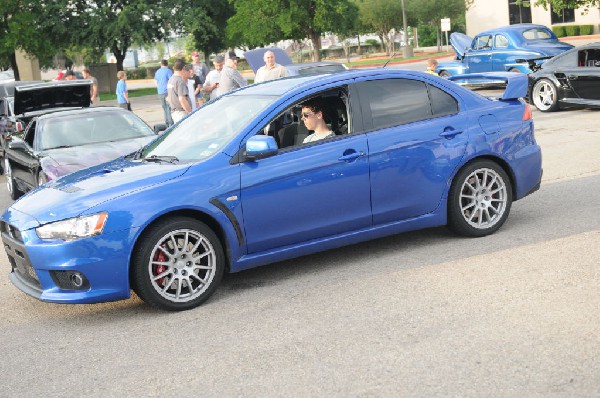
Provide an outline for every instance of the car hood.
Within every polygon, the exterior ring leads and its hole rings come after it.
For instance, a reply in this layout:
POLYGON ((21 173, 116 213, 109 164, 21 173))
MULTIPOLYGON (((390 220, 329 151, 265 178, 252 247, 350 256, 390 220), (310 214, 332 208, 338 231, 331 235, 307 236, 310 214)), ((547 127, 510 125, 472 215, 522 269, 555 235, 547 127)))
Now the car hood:
POLYGON ((564 43, 557 40, 555 41, 544 40, 542 41, 528 42, 527 49, 531 51, 536 51, 543 55, 548 56, 552 56, 557 55, 563 52, 572 48, 573 46, 567 43, 564 43))
POLYGON ((29 229, 48 223, 80 215, 91 207, 97 206, 112 199, 162 183, 182 175, 188 170, 190 164, 182 164, 154 163, 120 159, 79 171, 50 182, 24 196, 13 204, 6 212, 3 217, 7 222, 16 224, 22 229, 29 229))
POLYGON ((274 53, 276 62, 281 65, 286 66, 292 64, 292 61, 288 54, 283 50, 274 46, 269 48, 259 48, 245 52, 243 55, 249 65, 255 73, 261 67, 265 65, 264 59, 263 57, 265 52, 270 50, 274 53))
POLYGON ((470 48, 473 39, 465 34, 457 32, 455 32, 450 35, 450 43, 455 52, 460 59, 465 56, 466 49, 470 48))
POLYGON ((74 81, 64 81, 41 83, 34 83, 26 85, 20 85, 15 87, 14 98, 14 115, 22 115, 28 113, 58 108, 78 108, 89 107, 90 103, 90 88, 92 84, 91 80, 78 80, 74 81))
POLYGON ((128 140, 124 140, 112 142, 105 142, 65 148, 49 149, 40 153, 41 158, 40 162, 43 170, 51 179, 66 175, 78 170, 110 161, 138 150, 157 137, 153 135, 128 140))

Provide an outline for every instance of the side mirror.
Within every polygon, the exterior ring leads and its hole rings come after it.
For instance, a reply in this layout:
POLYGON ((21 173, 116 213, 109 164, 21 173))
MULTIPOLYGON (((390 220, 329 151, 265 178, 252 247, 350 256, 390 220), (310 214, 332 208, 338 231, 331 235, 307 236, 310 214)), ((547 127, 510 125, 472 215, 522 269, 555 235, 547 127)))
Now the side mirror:
POLYGON ((246 144, 246 152, 245 157, 249 160, 254 160, 274 155, 278 152, 278 147, 274 137, 270 136, 259 135, 255 135, 248 140, 246 144))
POLYGON ((154 132, 157 134, 158 134, 164 131, 168 128, 167 124, 163 123, 159 123, 161 124, 155 124, 153 127, 154 132))
POLYGON ((8 144, 9 149, 20 150, 30 151, 29 145, 23 140, 19 138, 13 137, 11 141, 8 144))

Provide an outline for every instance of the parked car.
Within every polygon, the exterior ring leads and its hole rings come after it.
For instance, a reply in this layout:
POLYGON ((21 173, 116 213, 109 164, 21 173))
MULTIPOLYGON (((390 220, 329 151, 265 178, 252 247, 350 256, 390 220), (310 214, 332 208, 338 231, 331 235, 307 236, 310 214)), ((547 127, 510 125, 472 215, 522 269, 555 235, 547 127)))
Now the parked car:
POLYGON ((600 107, 600 43, 593 43, 574 48, 558 55, 547 61, 537 68, 531 65, 536 71, 529 75, 529 95, 530 101, 542 112, 556 111, 565 106, 577 106, 600 107))
POLYGON ((0 233, 12 267, 9 278, 16 287, 40 300, 61 303, 91 303, 129 298, 132 288, 143 301, 166 310, 186 310, 202 304, 215 290, 224 274, 401 232, 444 225, 465 236, 480 237, 496 232, 507 219, 513 201, 522 199, 539 188, 542 173, 540 147, 536 144, 530 106, 520 99, 527 94, 527 75, 506 73, 507 90, 499 100, 491 100, 447 80, 422 72, 394 69, 372 69, 280 79, 246 87, 227 94, 196 110, 139 152, 50 181, 9 206, 0 221, 0 233), (306 144, 293 138, 307 130, 302 120, 322 118, 336 135, 306 144), (301 105, 310 98, 329 105, 318 112, 306 112, 301 105), (289 135, 293 137, 278 145, 277 140, 289 135))
POLYGON ((25 193, 49 181, 83 168, 106 162, 138 150, 156 137, 156 133, 143 121, 133 113, 117 107, 99 107, 49 113, 32 118, 24 132, 12 136, 8 141, 4 156, 4 165, 9 195, 16 200, 25 193))
POLYGON ((0 83, 0 170, 4 165, 4 154, 7 145, 7 141, 13 133, 22 132, 32 118, 50 112, 65 110, 87 108, 90 104, 90 80, 54 82, 49 83, 38 81, 13 81, 0 83))
POLYGON ((560 42, 552 30, 542 25, 528 24, 516 24, 485 31, 480 33, 473 38, 461 33, 455 32, 450 35, 450 42, 457 56, 457 61, 439 63, 435 70, 442 77, 448 77, 462 74, 482 72, 503 71, 520 72, 527 73, 531 72, 525 60, 544 57, 551 57, 574 47, 567 43, 560 42))
POLYGON ((263 57, 266 51, 272 51, 278 64, 285 66, 288 70, 290 76, 331 73, 347 70, 347 68, 343 63, 332 61, 328 61, 304 63, 294 63, 287 53, 282 49, 275 47, 268 48, 259 48, 248 51, 243 54, 249 65, 255 73, 261 67, 265 65, 263 57))

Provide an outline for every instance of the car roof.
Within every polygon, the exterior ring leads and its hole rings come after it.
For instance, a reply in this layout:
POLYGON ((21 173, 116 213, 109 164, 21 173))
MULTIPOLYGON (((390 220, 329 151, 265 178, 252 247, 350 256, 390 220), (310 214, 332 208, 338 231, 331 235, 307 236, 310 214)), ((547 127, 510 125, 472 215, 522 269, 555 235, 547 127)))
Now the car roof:
POLYGON ((527 24, 517 24, 509 25, 483 31, 477 34, 476 36, 483 34, 491 34, 503 32, 520 32, 525 31, 531 29, 542 29, 551 32, 553 31, 546 26, 537 24, 531 24, 525 23, 527 24))

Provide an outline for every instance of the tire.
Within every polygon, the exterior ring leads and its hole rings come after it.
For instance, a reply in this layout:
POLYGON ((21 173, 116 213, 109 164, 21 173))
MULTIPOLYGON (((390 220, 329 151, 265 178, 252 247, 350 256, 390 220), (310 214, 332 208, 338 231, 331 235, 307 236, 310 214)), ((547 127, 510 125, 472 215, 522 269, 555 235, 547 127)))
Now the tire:
POLYGON ((507 71, 514 73, 523 73, 517 68, 511 68, 507 71))
POLYGON ((542 112, 548 112, 557 111, 559 108, 558 98, 558 94, 556 86, 550 80, 546 79, 540 79, 534 84, 531 95, 533 104, 542 112))
POLYGON ((24 194, 20 191, 12 175, 12 169, 9 162, 8 158, 4 158, 4 170, 6 179, 7 187, 8 192, 11 199, 15 200, 19 198, 24 194))
POLYGON ((450 77, 451 76, 449 72, 445 70, 443 70, 439 72, 439 76, 446 79, 450 77))
POLYGON ((162 220, 149 228, 141 237, 133 253, 131 279, 133 289, 143 301, 162 310, 177 311, 192 309, 200 305, 212 295, 218 286, 224 273, 225 259, 221 243, 214 232, 203 223, 191 218, 179 217, 162 220))
POLYGON ((455 232, 461 235, 473 237, 481 237, 494 233, 504 224, 509 214, 512 203, 512 188, 510 180, 505 171, 495 162, 487 160, 480 160, 467 165, 455 176, 450 189, 448 203, 448 226, 455 232))

